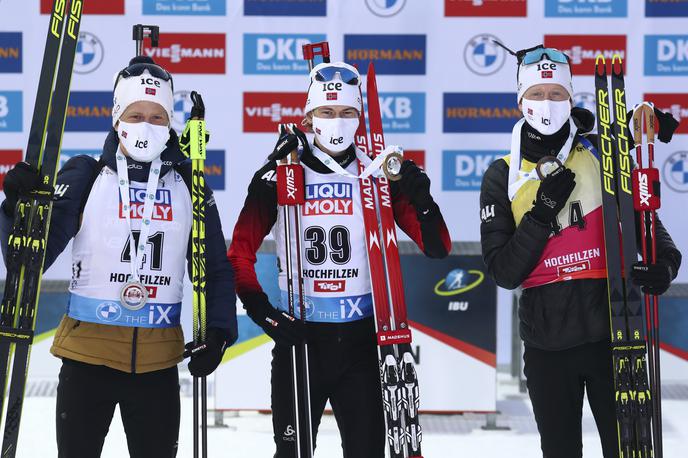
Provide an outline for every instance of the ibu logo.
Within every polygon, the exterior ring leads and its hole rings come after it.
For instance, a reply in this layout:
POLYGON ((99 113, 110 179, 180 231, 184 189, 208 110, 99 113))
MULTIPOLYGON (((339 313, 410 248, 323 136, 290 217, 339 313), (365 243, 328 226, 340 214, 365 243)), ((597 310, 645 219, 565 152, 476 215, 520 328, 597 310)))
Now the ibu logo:
POLYGON ((443 152, 443 174, 442 187, 444 191, 479 191, 484 173, 493 161, 507 154, 507 151, 499 151, 449 150, 443 152))
POLYGON ((303 75, 308 73, 308 64, 303 59, 302 49, 303 45, 318 42, 326 41, 326 35, 322 34, 244 34, 244 60, 243 64, 244 74, 294 74, 303 75))
MULTIPOLYGON (((380 93, 379 98, 383 127, 384 131, 390 133, 421 133, 425 132, 425 115, 426 97, 425 93, 380 93)), ((366 108, 367 110, 367 103, 365 103, 366 108)))
POLYGON ((688 76, 688 35, 647 35, 645 38, 645 75, 652 76, 688 76))
POLYGON ((18 91, 0 91, 0 132, 22 132, 22 121, 23 117, 22 112, 22 92, 18 91))
POLYGON ((545 0, 545 17, 586 17, 590 18, 601 17, 626 17, 628 8, 628 0, 545 0))

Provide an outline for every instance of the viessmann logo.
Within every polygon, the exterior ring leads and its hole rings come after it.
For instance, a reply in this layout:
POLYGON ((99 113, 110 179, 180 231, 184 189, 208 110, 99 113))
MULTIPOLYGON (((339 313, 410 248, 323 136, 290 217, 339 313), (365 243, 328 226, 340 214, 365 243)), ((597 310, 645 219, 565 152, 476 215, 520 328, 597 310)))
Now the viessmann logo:
POLYGON ((544 40, 544 46, 557 48, 567 54, 571 60, 571 67, 574 75, 594 75, 595 59, 600 53, 608 60, 612 59, 613 55, 617 54, 621 56, 627 69, 626 54, 627 40, 625 35, 545 35, 544 40))
POLYGON ((151 57, 159 64, 172 73, 188 73, 221 74, 225 73, 226 59, 226 36, 222 33, 160 33, 159 48, 144 48, 145 55, 151 57))
POLYGON ((322 215, 349 215, 353 214, 352 186, 350 183, 322 183, 316 184, 306 185, 306 201, 302 208, 303 216, 322 215))
POLYGON ((304 113, 303 109, 307 94, 301 93, 275 92, 245 92, 243 99, 244 104, 243 115, 243 132, 276 132, 280 123, 295 123, 300 124, 304 117, 304 113))
POLYGON ((525 17, 527 14, 527 0, 445 0, 445 16, 470 16, 517 17, 525 17))

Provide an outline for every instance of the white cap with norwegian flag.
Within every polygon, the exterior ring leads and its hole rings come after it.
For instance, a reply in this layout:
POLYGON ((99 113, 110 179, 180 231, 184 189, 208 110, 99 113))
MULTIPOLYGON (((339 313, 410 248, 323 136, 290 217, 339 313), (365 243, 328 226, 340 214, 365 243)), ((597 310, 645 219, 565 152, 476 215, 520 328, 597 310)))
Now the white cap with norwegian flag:
POLYGON ((362 104, 360 92, 360 74, 356 68, 343 62, 336 62, 332 63, 321 63, 314 67, 310 74, 310 85, 304 112, 308 113, 317 108, 323 106, 350 106, 355 108, 360 112, 362 109, 362 104), (318 71, 326 67, 340 67, 353 72, 357 75, 359 75, 357 84, 348 84, 343 82, 340 74, 336 72, 334 78, 330 81, 319 81, 315 78, 318 71))
POLYGON ((520 102, 525 92, 531 87, 540 84, 559 84, 566 90, 571 98, 573 98, 573 89, 570 65, 551 61, 547 59, 543 59, 535 63, 527 65, 522 63, 519 68, 518 75, 518 92, 517 101, 520 102))
POLYGON ((156 103, 162 106, 168 114, 170 123, 173 117, 174 101, 173 92, 171 82, 153 76, 146 70, 139 76, 134 76, 119 79, 115 88, 114 93, 112 115, 112 124, 115 125, 128 106, 139 101, 148 101, 156 103))

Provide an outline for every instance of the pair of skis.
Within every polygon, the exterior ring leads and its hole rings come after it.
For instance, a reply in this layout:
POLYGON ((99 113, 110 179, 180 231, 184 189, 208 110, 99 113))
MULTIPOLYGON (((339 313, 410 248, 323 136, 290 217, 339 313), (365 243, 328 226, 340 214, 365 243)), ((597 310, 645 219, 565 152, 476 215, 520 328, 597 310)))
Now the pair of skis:
POLYGON ((37 169, 42 183, 41 188, 29 195, 20 195, 16 206, 6 259, 7 271, 5 289, 0 307, 0 393, 2 393, 0 411, 4 408, 10 361, 13 353, 12 367, 1 453, 3 458, 14 457, 16 453, 21 415, 31 347, 33 341, 36 315, 52 205, 53 193, 70 91, 71 78, 83 7, 83 0, 60 1, 54 0, 49 20, 49 25, 26 153, 25 161, 37 169))
MULTIPOLYGON (((606 60, 600 55, 596 60, 595 78, 598 137, 601 171, 601 184, 611 329, 611 338, 616 408, 620 458, 640 458, 661 457, 661 425, 658 390, 659 379, 658 366, 658 356, 650 352, 651 363, 657 362, 656 378, 652 379, 654 386, 648 384, 647 347, 640 290, 631 280, 631 270, 638 257, 635 220, 635 211, 640 203, 634 201, 634 176, 638 180, 645 169, 632 170, 632 161, 628 140, 629 134, 622 59, 617 55, 613 56, 611 64, 611 95, 608 85, 606 60)), ((635 138, 638 155, 642 148, 642 130, 638 124, 635 138)), ((648 262, 644 247, 643 260, 648 262)), ((653 215, 654 210, 646 209, 653 215)))
MULTIPOLYGON (((389 179, 384 176, 376 178, 371 176, 360 181, 360 188, 375 315, 382 394, 388 447, 391 458, 422 457, 421 450, 422 433, 418 415, 419 401, 418 381, 410 345, 411 333, 408 323, 407 314, 389 179)), ((370 128, 370 141, 367 133, 365 111, 361 110, 359 126, 355 138, 356 146, 373 160, 385 150, 383 128, 374 65, 370 63, 367 74, 367 97, 370 128)), ((329 62, 329 47, 326 42, 303 46, 303 54, 312 70, 315 55, 321 55, 324 62, 329 62)), ((359 161, 359 174, 366 167, 359 161)))

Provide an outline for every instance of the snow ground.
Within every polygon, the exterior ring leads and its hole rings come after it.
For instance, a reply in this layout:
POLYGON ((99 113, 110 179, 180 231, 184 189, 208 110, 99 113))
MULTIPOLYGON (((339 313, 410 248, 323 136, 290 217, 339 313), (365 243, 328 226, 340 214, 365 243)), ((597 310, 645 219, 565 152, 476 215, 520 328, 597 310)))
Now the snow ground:
MULTIPOLYGON (((427 415, 420 418, 424 431, 423 449, 425 458, 471 457, 492 458, 507 456, 520 457, 541 457, 537 432, 527 394, 518 392, 518 383, 504 374, 500 374, 498 386, 499 393, 497 425, 511 427, 506 431, 486 431, 481 428, 485 423, 485 416, 476 414, 445 416, 427 415)), ((271 457, 274 452, 270 416, 253 412, 237 414, 226 413, 224 417, 225 428, 209 428, 209 457, 246 458, 271 457)), ((51 389, 47 396, 28 396, 25 402, 18 457, 31 458, 56 456, 54 419, 55 401, 51 389)), ((688 446, 688 383, 665 383, 663 388, 664 456, 670 458, 685 457, 688 446)), ((340 441, 333 416, 326 415, 321 425, 315 458, 341 457, 340 441)), ((125 437, 117 411, 102 453, 102 458, 122 458, 128 456, 125 437)), ((192 457, 192 398, 182 397, 182 421, 178 458, 192 457)), ((584 412, 583 428, 584 458, 602 457, 591 412, 586 408, 584 412)), ((213 424, 212 412, 208 423, 213 424)))

